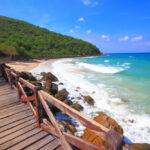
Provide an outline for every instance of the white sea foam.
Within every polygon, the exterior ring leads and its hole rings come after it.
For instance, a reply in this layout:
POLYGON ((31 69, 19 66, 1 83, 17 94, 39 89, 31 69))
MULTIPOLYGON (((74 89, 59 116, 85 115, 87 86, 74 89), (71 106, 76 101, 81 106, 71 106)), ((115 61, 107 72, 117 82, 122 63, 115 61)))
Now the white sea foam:
POLYGON ((107 60, 104 60, 105 63, 106 61, 106 63, 111 61, 107 60))
MULTIPOLYGON (((143 142, 150 143, 150 116, 143 113, 139 113, 137 112, 133 109, 128 106, 127 103, 123 103, 120 98, 114 97, 110 97, 110 96, 105 88, 105 87, 106 86, 101 83, 94 84, 85 79, 85 75, 84 73, 85 69, 90 69, 88 70, 104 73, 115 73, 122 70, 122 68, 114 67, 97 66, 89 64, 79 62, 75 64, 71 63, 72 59, 63 59, 55 61, 48 63, 42 64, 38 67, 31 71, 35 74, 38 74, 43 71, 48 72, 48 71, 52 71, 59 79, 59 81, 64 83, 64 85, 59 86, 59 90, 60 89, 64 87, 69 91, 69 96, 76 98, 72 101, 74 102, 78 101, 77 102, 83 106, 84 106, 84 110, 81 112, 83 113, 91 118, 95 117, 97 113, 96 112, 100 111, 104 112, 113 118, 123 127, 124 131, 124 135, 129 138, 132 142, 136 142, 143 143, 143 142), (88 105, 88 104, 81 100, 78 100, 77 97, 82 95, 91 95, 95 101, 95 105, 93 106, 88 105), (75 91, 77 86, 78 86, 82 89, 78 92, 75 91)), ((83 132, 84 127, 80 125, 78 129, 77 135, 81 135, 83 132)))
POLYGON ((101 65, 95 65, 84 63, 80 63, 77 65, 84 67, 93 71, 99 72, 102 73, 115 73, 125 70, 123 68, 117 67, 108 67, 101 65))

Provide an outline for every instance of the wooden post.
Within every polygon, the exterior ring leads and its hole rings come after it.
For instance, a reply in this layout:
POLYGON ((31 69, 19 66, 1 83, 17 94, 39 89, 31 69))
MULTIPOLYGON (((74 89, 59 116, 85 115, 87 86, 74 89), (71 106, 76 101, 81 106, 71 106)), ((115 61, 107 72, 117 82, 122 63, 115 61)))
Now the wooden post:
POLYGON ((37 116, 36 121, 37 119, 37 127, 40 128, 40 124, 42 123, 42 119, 44 118, 44 109, 40 101, 38 96, 38 92, 40 89, 40 87, 36 86, 34 89, 34 94, 35 104, 36 108, 35 108, 37 116))
POLYGON ((19 80, 19 76, 17 74, 16 77, 16 85, 18 93, 18 98, 20 101, 21 97, 21 92, 18 84, 19 80))
POLYGON ((106 138, 105 145, 108 149, 113 150, 121 150, 122 149, 123 141, 123 136, 114 130, 111 130, 106 133, 106 138))

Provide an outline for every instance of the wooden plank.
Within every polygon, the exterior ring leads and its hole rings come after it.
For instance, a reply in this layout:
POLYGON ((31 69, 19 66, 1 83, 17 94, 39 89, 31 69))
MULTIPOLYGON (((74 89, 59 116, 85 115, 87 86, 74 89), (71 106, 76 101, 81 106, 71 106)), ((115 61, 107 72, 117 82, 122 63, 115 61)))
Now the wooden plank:
POLYGON ((34 119, 34 116, 30 116, 26 118, 20 120, 7 125, 1 128, 0 129, 0 133, 10 129, 18 125, 26 122, 32 119, 34 119))
POLYGON ((8 136, 8 135, 13 133, 21 129, 25 128, 25 127, 30 125, 34 123, 35 123, 35 119, 31 119, 33 120, 30 120, 22 124, 16 126, 10 129, 9 129, 6 131, 0 133, 0 139, 6 136, 8 136))
POLYGON ((42 97, 41 93, 39 93, 40 100, 49 118, 56 129, 57 133, 58 132, 60 139, 62 145, 64 149, 71 150, 71 147, 70 146, 63 135, 54 117, 51 111, 50 110, 50 109, 45 101, 42 97))
MULTIPOLYGON (((101 148, 94 145, 86 141, 82 140, 82 139, 66 133, 67 132, 63 132, 63 134, 68 142, 73 145, 74 145, 79 148, 85 150, 83 149, 87 150, 85 149, 92 150, 104 150, 104 149, 102 146, 101 148)), ((60 137, 59 136, 55 128, 54 127, 49 125, 49 127, 47 124, 43 123, 41 125, 42 129, 56 136, 56 137, 60 137)))
POLYGON ((17 104, 19 105, 15 105, 11 107, 3 109, 2 111, 0 108, 0 114, 3 113, 11 112, 12 111, 23 107, 27 107, 28 106, 22 103, 17 104))
MULTIPOLYGON (((56 139, 46 145, 43 147, 39 149, 41 150, 53 150, 60 146, 60 142, 56 139)), ((65 150, 67 150, 66 148, 65 150)))
POLYGON ((2 106, 0 106, 0 110, 6 109, 11 107, 19 105, 20 103, 18 100, 17 102, 9 103, 11 104, 6 104, 2 106))
POLYGON ((33 123, 35 124, 32 124, 28 126, 26 126, 26 127, 11 134, 9 134, 9 135, 4 137, 0 139, 0 143, 2 144, 9 141, 10 140, 15 138, 25 133, 30 131, 31 130, 35 128, 33 127, 37 124, 33 123))
POLYGON ((30 131, 23 134, 15 138, 11 139, 8 141, 0 145, 0 149, 7 149, 17 144, 18 143, 19 143, 32 136, 40 132, 42 129, 36 128, 31 130, 30 131))
POLYGON ((8 117, 4 119, 0 120, 0 128, 6 125, 14 122, 20 120, 29 116, 32 116, 32 112, 28 110, 23 112, 22 112, 18 114, 8 117))
POLYGON ((10 148, 9 150, 15 150, 24 149, 26 147, 39 140, 47 135, 48 135, 48 133, 44 131, 42 131, 38 133, 37 134, 32 136, 29 138, 25 140, 10 148))
POLYGON ((0 105, 0 110, 2 110, 13 106, 16 105, 20 104, 19 101, 14 101, 16 102, 12 102, 7 104, 0 105))
POLYGON ((78 121, 86 127, 90 129, 95 130, 98 132, 101 132, 106 133, 110 130, 106 128, 95 121, 91 119, 79 112, 69 106, 57 99, 45 92, 41 90, 42 91, 37 92, 40 94, 41 94, 44 99, 58 108, 62 111, 67 114, 73 118, 78 121))
POLYGON ((0 114, 0 119, 3 119, 10 116, 17 114, 21 112, 23 112, 30 109, 27 107, 23 107, 18 109, 17 107, 16 110, 13 110, 10 112, 0 114))
POLYGON ((55 137, 51 136, 53 135, 49 135, 45 137, 39 141, 38 141, 30 146, 24 149, 27 150, 32 150, 39 149, 49 143, 53 141, 54 139, 55 141, 55 137))

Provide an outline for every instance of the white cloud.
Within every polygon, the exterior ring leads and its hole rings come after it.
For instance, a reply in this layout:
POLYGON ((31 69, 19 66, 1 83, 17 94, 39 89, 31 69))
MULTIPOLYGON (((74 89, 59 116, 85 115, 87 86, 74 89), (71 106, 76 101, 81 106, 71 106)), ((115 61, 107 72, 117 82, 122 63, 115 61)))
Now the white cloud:
POLYGON ((143 39, 143 36, 138 36, 131 39, 134 41, 138 41, 143 39))
POLYGON ((70 33, 74 33, 74 30, 70 29, 69 31, 70 33))
POLYGON ((92 31, 91 30, 87 30, 87 34, 90 34, 92 31))
POLYGON ((90 5, 91 4, 91 0, 82 0, 83 4, 86 5, 90 5))
POLYGON ((127 36, 123 36, 125 37, 118 39, 121 41, 125 41, 129 40, 129 37, 127 36))
POLYGON ((101 37, 103 39, 110 40, 108 35, 102 34, 101 37))
POLYGON ((89 5, 93 6, 93 7, 98 5, 99 4, 98 1, 88 0, 82 0, 82 3, 85 5, 89 5))
POLYGON ((82 22, 86 20, 82 17, 81 17, 77 20, 80 22, 82 22))

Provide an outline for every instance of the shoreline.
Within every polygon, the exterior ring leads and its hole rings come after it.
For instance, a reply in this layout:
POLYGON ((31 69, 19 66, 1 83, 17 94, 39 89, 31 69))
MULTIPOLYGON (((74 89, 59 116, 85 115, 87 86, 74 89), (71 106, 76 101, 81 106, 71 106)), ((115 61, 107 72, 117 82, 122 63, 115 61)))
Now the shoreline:
POLYGON ((51 59, 32 59, 30 60, 20 60, 22 61, 19 60, 7 62, 6 65, 7 65, 13 69, 15 69, 17 71, 29 71, 35 68, 40 64, 45 62, 48 61, 53 60, 51 59))

